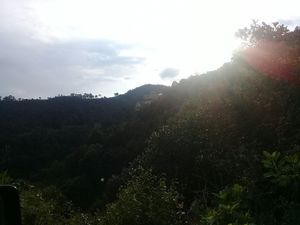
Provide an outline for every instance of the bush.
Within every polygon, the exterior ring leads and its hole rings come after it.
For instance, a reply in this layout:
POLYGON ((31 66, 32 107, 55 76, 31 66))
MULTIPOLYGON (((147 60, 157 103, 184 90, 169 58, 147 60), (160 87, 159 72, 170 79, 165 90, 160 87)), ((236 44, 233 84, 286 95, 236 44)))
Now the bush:
POLYGON ((132 179, 123 187, 120 190, 117 201, 107 206, 107 209, 104 215, 101 219, 101 224, 106 225, 141 225, 139 224, 148 225, 175 225, 180 223, 181 211, 183 206, 177 200, 178 195, 172 186, 168 188, 165 180, 157 177, 152 174, 151 171, 139 168, 132 177, 132 179))

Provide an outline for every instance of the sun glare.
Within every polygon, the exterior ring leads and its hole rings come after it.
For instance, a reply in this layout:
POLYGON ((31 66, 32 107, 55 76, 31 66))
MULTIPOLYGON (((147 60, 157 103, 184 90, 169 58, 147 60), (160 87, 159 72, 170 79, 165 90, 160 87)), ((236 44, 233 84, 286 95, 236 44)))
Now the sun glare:
MULTIPOLYGON (((155 70, 167 67, 180 67, 181 76, 187 76, 191 73, 202 72, 212 69, 230 59, 231 53, 236 45, 236 41, 233 35, 238 26, 234 21, 236 17, 240 16, 239 6, 238 2, 206 1, 149 1, 140 1, 136 0, 122 1, 72 1, 64 0, 60 1, 39 2, 33 5, 40 21, 48 26, 50 34, 59 38, 65 39, 76 38, 88 38, 95 39, 100 38, 114 40, 123 43, 135 45, 141 48, 141 52, 149 55, 147 65, 151 65, 155 70)), ((132 54, 137 51, 134 48, 132 54)), ((129 50, 126 54, 131 54, 129 50)))
MULTIPOLYGON (((6 13, 4 19, 10 16, 8 12, 12 10, 15 14, 17 26, 22 28, 22 33, 26 28, 34 40, 42 41, 41 45, 76 42, 88 43, 98 41, 109 42, 121 47, 114 47, 114 57, 125 57, 144 59, 137 64, 131 64, 125 71, 122 66, 117 67, 121 69, 117 72, 114 67, 107 72, 104 68, 81 68, 84 80, 88 77, 98 78, 107 81, 106 77, 111 76, 111 89, 115 89, 105 95, 112 95, 114 91, 125 92, 128 88, 132 88, 145 83, 154 83, 171 84, 173 80, 179 80, 194 74, 199 74, 216 69, 231 59, 232 53, 240 43, 234 36, 235 30, 249 25, 254 18, 262 21, 271 22, 278 20, 287 20, 291 18, 297 18, 298 14, 297 7, 298 3, 291 0, 289 4, 280 5, 273 1, 260 2, 256 0, 249 2, 234 0, 225 1, 217 0, 204 1, 200 0, 154 0, 150 1, 142 0, 62 0, 29 0, 20 4, 10 0, 7 4, 10 8, 6 13), (177 76, 165 77, 160 76, 161 72, 169 68, 178 71, 177 76), (267 10, 269 6, 273 10, 267 10), (98 75, 95 71, 101 71, 98 75), (291 3, 295 7, 290 7, 291 3), (117 74, 112 74, 112 70, 117 74)), ((85 88, 94 90, 103 89, 103 82, 85 88)), ((74 52, 82 57, 82 53, 74 52)), ((58 52, 62 50, 58 49, 53 51, 58 52)), ((77 61, 86 60, 77 58, 77 61)))

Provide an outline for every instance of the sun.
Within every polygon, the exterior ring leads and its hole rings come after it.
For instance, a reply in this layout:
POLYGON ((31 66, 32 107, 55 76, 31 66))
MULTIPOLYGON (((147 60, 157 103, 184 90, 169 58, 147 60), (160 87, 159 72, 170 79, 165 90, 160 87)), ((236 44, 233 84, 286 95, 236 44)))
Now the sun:
MULTIPOLYGON (((254 18, 268 22, 272 22, 280 19, 299 18, 297 8, 298 3, 291 0, 282 6, 273 2, 253 0, 250 4, 239 0, 230 0, 226 1, 220 0, 150 0, 42 0, 29 0, 23 2, 22 10, 26 8, 26 16, 22 16, 32 31, 32 36, 42 42, 66 43, 79 41, 85 43, 96 40, 108 40, 119 46, 126 46, 126 48, 120 47, 116 49, 117 56, 143 58, 144 60, 125 71, 118 71, 116 76, 110 74, 112 78, 119 77, 108 84, 100 83, 92 86, 101 89, 115 89, 121 92, 146 83, 154 83, 171 84, 173 80, 177 81, 195 74, 201 74, 216 69, 231 60, 233 52, 239 45, 239 41, 233 35, 239 29, 249 25, 254 18), (167 79, 159 75, 167 68, 179 71, 178 75, 167 79)), ((98 67, 95 71, 88 68, 82 68, 82 81, 87 77, 107 77, 106 71, 98 67)), ((105 94, 110 96, 113 92, 105 94)))

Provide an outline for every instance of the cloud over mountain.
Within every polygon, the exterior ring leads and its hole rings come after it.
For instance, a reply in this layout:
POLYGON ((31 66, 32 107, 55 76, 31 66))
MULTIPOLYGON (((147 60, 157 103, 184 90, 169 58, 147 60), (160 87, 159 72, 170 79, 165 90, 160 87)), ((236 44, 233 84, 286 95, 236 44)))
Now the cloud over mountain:
POLYGON ((163 79, 171 79, 177 77, 179 74, 179 69, 173 68, 167 68, 163 70, 162 70, 159 75, 161 75, 159 76, 163 79))

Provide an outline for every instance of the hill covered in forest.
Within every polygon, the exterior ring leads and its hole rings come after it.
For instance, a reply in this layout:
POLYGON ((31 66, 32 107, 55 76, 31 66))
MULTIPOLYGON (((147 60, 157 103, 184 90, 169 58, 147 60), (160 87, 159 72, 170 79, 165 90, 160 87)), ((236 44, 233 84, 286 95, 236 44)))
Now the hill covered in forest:
POLYGON ((20 186, 25 200, 31 197, 32 201, 23 204, 26 216, 44 220, 46 224, 76 224, 263 224, 298 224, 300 209, 300 161, 298 156, 300 149, 300 87, 299 82, 300 30, 289 31, 285 26, 275 23, 270 25, 254 23, 251 27, 240 30, 237 34, 246 41, 245 47, 235 54, 230 62, 216 70, 175 82, 169 87, 158 85, 145 85, 113 98, 94 98, 88 95, 61 96, 44 100, 16 100, 12 97, 3 98, 0 102, 0 166, 2 183, 13 182, 20 186), (36 192, 44 198, 34 197, 36 192), (36 212, 29 210, 30 203, 36 212))

